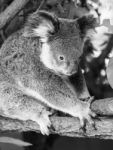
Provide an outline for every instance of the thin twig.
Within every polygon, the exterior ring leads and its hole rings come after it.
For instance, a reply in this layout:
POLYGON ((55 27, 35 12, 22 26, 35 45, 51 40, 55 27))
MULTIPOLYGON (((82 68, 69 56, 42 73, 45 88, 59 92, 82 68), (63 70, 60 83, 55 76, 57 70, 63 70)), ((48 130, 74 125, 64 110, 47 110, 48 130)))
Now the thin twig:
POLYGON ((37 10, 38 12, 40 10, 45 2, 45 0, 42 0, 37 10))

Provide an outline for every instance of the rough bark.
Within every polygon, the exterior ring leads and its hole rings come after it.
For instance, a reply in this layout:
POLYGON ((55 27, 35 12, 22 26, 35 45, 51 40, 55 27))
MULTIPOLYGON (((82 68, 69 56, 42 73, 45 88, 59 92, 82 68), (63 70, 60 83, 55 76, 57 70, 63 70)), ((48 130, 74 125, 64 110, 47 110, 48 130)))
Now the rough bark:
MULTIPOLYGON (((107 98, 105 99, 97 100, 92 103, 91 108, 94 111, 98 114, 97 119, 94 119, 96 128, 96 130, 90 125, 87 122, 86 129, 86 133, 79 129, 80 128, 79 119, 71 117, 61 117, 55 116, 51 117, 51 121, 53 126, 55 130, 50 129, 50 133, 55 134, 63 135, 73 137, 81 137, 96 138, 109 139, 113 139, 113 117, 112 119, 113 111, 113 98, 107 98)), ((8 118, 0 117, 0 128, 1 132, 8 131, 20 131, 18 132, 27 131, 31 131, 40 132, 39 127, 35 122, 29 121, 22 121, 10 119, 8 118)))

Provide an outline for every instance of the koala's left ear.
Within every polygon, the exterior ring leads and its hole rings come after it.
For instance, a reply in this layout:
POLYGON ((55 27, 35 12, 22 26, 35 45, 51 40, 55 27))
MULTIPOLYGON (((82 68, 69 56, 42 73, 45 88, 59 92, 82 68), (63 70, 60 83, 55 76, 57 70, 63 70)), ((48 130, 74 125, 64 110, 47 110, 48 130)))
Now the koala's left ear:
POLYGON ((29 16, 27 20, 25 25, 24 30, 23 36, 26 37, 38 37, 42 39, 47 39, 47 38, 49 35, 54 33, 57 32, 59 23, 58 19, 54 14, 44 11, 39 11, 37 12, 37 11, 35 12, 29 16))
POLYGON ((98 21, 96 17, 95 19, 93 15, 87 15, 89 16, 84 16, 80 18, 77 19, 77 24, 80 30, 80 32, 83 37, 87 35, 88 32, 95 29, 95 27, 99 26, 98 25, 98 21))

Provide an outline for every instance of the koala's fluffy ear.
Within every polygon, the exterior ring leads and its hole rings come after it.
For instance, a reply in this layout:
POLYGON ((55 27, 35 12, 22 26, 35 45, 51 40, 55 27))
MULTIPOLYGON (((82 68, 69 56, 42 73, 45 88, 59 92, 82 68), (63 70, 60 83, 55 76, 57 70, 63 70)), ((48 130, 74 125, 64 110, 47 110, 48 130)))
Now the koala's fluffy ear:
POLYGON ((46 12, 47 11, 39 11, 37 12, 37 11, 35 12, 31 15, 29 16, 25 25, 23 36, 26 37, 34 37, 47 38, 50 34, 54 34, 56 31, 57 33, 57 31, 59 27, 59 23, 58 19, 54 14, 46 12))
POLYGON ((94 32, 95 27, 99 26, 98 25, 98 22, 96 18, 95 19, 93 15, 87 15, 89 16, 84 16, 80 18, 77 19, 77 23, 79 27, 81 35, 84 37, 85 36, 88 34, 90 34, 90 30, 91 32, 93 30, 94 32))

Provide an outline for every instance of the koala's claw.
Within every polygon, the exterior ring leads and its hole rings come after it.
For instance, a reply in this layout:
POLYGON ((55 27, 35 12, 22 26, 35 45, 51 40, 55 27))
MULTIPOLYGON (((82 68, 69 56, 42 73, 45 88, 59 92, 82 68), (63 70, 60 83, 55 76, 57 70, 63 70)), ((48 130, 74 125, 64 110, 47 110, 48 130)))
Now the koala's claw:
POLYGON ((49 135, 49 128, 51 127, 51 123, 48 116, 48 118, 47 118, 43 117, 38 120, 39 127, 40 125, 40 130, 43 135, 49 135))
POLYGON ((84 100, 84 101, 90 103, 91 104, 94 100, 94 96, 90 97, 89 97, 85 99, 84 100))
POLYGON ((95 118, 96 116, 96 114, 90 109, 90 105, 93 99, 94 99, 92 96, 90 99, 89 97, 87 101, 79 101, 81 100, 77 101, 76 110, 76 115, 77 113, 79 120, 80 118, 80 129, 82 129, 85 133, 86 131, 86 125, 87 121, 91 126, 93 126, 94 129, 96 129, 94 120, 91 118, 95 118))
POLYGON ((43 135, 49 135, 49 129, 50 129, 52 125, 51 126, 51 122, 49 118, 49 115, 51 115, 51 112, 44 110, 46 111, 43 111, 41 115, 37 117, 36 115, 34 118, 31 119, 38 123, 39 127, 40 125, 40 130, 43 135))
POLYGON ((79 117, 80 121, 80 129, 82 129, 85 133, 86 131, 86 122, 87 122, 96 130, 97 130, 95 124, 94 120, 92 118, 96 117, 96 114, 90 110, 89 114, 86 114, 88 115, 80 118, 79 117))

